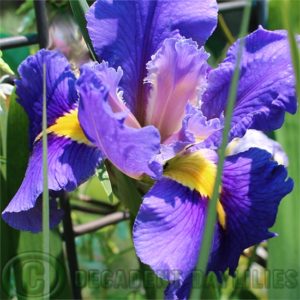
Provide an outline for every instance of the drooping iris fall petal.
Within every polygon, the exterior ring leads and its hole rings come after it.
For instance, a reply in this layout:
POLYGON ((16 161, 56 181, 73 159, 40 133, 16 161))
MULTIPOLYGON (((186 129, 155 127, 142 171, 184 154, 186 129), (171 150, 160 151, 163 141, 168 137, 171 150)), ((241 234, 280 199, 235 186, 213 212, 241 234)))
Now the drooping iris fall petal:
MULTIPOLYGON (((145 197, 135 223, 133 239, 137 253, 143 263, 149 264, 158 275, 169 280, 175 280, 166 291, 166 299, 181 299, 180 295, 189 295, 189 290, 183 290, 183 286, 192 286, 186 280, 191 280, 190 276, 196 265, 201 243, 207 204, 211 195, 215 175, 213 157, 204 153, 192 153, 178 157, 165 168, 165 175, 169 178, 158 181, 145 197), (173 275, 175 270, 180 275, 176 278, 169 275, 173 275)), ((218 214, 218 221, 215 226, 215 233, 207 271, 213 271, 218 274, 229 268, 231 274, 235 272, 241 253, 245 249, 275 235, 267 230, 274 224, 279 203, 283 197, 293 189, 293 181, 289 179, 285 168, 270 160, 271 154, 257 148, 252 148, 247 151, 226 158, 222 182, 222 190, 217 208, 218 214)))
MULTIPOLYGON (((30 127, 30 140, 32 148, 32 152, 24 179, 17 193, 3 212, 2 217, 8 224, 17 229, 37 232, 42 229, 42 208, 38 198, 43 191, 42 150, 41 132, 42 128, 43 68, 45 63, 46 71, 47 110, 48 158, 48 189, 54 191, 66 190, 70 191, 93 175, 97 166, 103 157, 100 151, 89 143, 80 126, 77 115, 78 95, 75 86, 76 79, 63 55, 52 51, 41 50, 36 54, 31 56, 22 63, 19 69, 21 79, 16 81, 18 100, 28 114, 30 127)), ((57 225, 62 216, 62 211, 57 209, 55 201, 51 201, 50 210, 50 227, 57 225)))

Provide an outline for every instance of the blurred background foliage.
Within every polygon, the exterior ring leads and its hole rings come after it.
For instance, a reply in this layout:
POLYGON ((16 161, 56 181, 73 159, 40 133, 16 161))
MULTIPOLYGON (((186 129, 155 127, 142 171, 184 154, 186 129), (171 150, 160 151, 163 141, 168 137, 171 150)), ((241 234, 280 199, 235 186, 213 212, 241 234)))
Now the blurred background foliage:
MULTIPOLYGON (((299 112, 296 117, 288 116, 284 127, 274 135, 282 144, 289 156, 290 163, 289 172, 295 181, 295 190, 281 205, 277 222, 274 229, 281 236, 268 242, 246 250, 240 261, 236 277, 232 278, 225 274, 223 284, 217 283, 213 275, 207 277, 203 298, 210 299, 300 299, 300 238, 298 233, 300 229, 299 175, 300 121, 299 112), (287 276, 289 270, 297 270, 297 278, 287 276)), ((76 237, 76 247, 80 271, 77 275, 77 283, 82 289, 83 299, 146 299, 142 276, 131 239, 130 219, 94 232, 76 237)), ((27 137, 27 117, 12 95, 0 101, 1 132, 0 147, 0 193, 1 199, 0 206, 2 211, 18 188, 24 175, 29 153, 27 137)), ((22 268, 22 263, 28 259, 24 254, 33 253, 33 258, 38 260, 42 247, 41 234, 19 233, 0 221, 1 257, 1 270, 7 270, 1 276, 0 298, 32 299, 41 291, 33 290, 30 285, 30 277, 22 268), (19 257, 17 263, 10 263, 15 256, 19 257), (4 269, 8 265, 12 265, 12 270, 4 269)), ((72 12, 68 0, 47 0, 48 17, 50 21, 50 48, 60 48, 75 65, 79 65, 88 59, 88 53, 80 35, 79 29, 72 20, 72 12), (58 35, 65 44, 58 45, 56 41, 58 35), (64 31, 58 31, 63 27, 64 31)), ((10 36, 35 32, 35 19, 33 0, 25 1, 1 1, 0 19, 0 37, 10 36)), ((207 50, 211 53, 210 62, 214 67, 223 59, 229 46, 233 43, 239 33, 242 9, 226 10, 220 14, 217 29, 206 45, 207 50)), ((262 15, 258 16, 254 10, 248 32, 256 28, 255 20, 259 17, 264 26, 270 29, 278 29, 287 28, 287 16, 292 18, 294 31, 300 33, 300 0, 290 1, 291 9, 287 12, 284 0, 270 0, 262 15)), ((57 278, 64 281, 62 287, 51 295, 51 299, 72 299, 70 279, 64 245, 61 238, 62 226, 52 231, 50 237, 51 244, 50 255, 55 258, 51 271, 51 286, 57 285, 57 278)), ((125 209, 116 197, 112 195, 108 180, 96 175, 69 195, 71 206, 90 206, 90 200, 114 206, 119 210, 125 209)), ((15 74, 19 64, 30 54, 35 53, 39 47, 38 46, 22 47, 3 51, 3 59, 15 74)), ((74 226, 98 219, 100 214, 92 214, 72 209, 72 219, 74 226)), ((157 278, 148 284, 156 287, 156 298, 161 300, 166 283, 157 278)), ((1 61, 0 66, 2 76, 10 73, 1 61)), ((255 5, 261 5, 260 1, 253 1, 255 5)))

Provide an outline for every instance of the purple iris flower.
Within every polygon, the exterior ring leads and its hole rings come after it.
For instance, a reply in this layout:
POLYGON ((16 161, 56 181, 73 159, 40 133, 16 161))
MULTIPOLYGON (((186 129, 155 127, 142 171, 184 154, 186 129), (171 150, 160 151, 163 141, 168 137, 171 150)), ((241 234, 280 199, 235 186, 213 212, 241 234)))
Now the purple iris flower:
MULTIPOLYGON (((224 61, 214 70, 207 63, 208 55, 202 46, 216 25, 216 2, 210 1, 96 1, 87 15, 89 32, 97 54, 115 68, 113 90, 118 85, 119 98, 130 109, 126 112, 115 109, 110 103, 110 85, 105 82, 113 70, 105 63, 84 68, 78 83, 78 89, 80 94, 79 117, 81 125, 88 139, 95 145, 123 172, 136 178, 146 174, 158 180, 145 196, 133 228, 133 238, 137 254, 141 261, 151 266, 157 275, 172 282, 166 290, 166 299, 183 299, 188 297, 194 268, 199 254, 206 215, 207 206, 213 190, 218 159, 216 151, 221 141, 221 133, 230 84, 235 66, 239 40, 230 48, 224 61)), ((227 269, 233 275, 243 250, 275 235, 267 230, 274 224, 279 203, 293 188, 293 181, 288 177, 285 167, 274 161, 271 154, 259 148, 251 148, 245 151, 227 155, 225 160, 220 197, 217 207, 218 217, 207 271, 213 271, 219 275, 227 269)), ((261 27, 245 38, 245 48, 243 52, 239 84, 230 133, 230 140, 242 137, 248 129, 271 131, 281 127, 286 111, 294 115, 297 109, 294 77, 286 31, 267 31, 261 27)))
MULTIPOLYGON (((48 99, 49 149, 49 186, 51 190, 71 189, 91 175, 101 158, 107 158, 120 170, 131 177, 139 179, 146 175, 156 179, 156 183, 145 196, 134 225, 133 235, 137 256, 165 280, 173 281, 166 290, 166 298, 184 299, 188 296, 192 275, 200 249, 207 207, 214 184, 218 158, 216 151, 219 145, 229 88, 237 57, 238 41, 229 49, 226 59, 214 70, 207 63, 208 55, 202 46, 213 31, 217 22, 217 6, 214 0, 130 1, 96 1, 87 14, 88 28, 97 55, 106 62, 84 65, 77 80, 66 65, 46 62, 49 69, 54 68, 53 81, 49 83, 48 99), (65 121, 76 124, 77 131, 65 131, 65 121), (67 146, 60 146, 57 141, 67 142, 67 146), (62 77, 64 84, 60 85, 62 77)), ((268 229, 274 223, 278 206, 282 198, 293 189, 293 181, 288 178, 285 167, 277 164, 265 150, 251 148, 245 151, 228 155, 225 162, 220 199, 217 208, 218 216, 208 270, 219 274, 229 268, 231 275, 235 271, 240 255, 245 248, 274 236, 268 229)), ((296 113, 295 85, 286 32, 280 31, 271 32, 260 28, 247 37, 243 54, 237 100, 233 114, 230 139, 241 138, 249 128, 264 131, 275 130, 282 125, 285 112, 296 113)), ((40 213, 36 200, 41 191, 40 173, 35 169, 41 156, 40 134, 41 114, 41 63, 45 54, 50 52, 41 52, 24 63, 17 92, 31 120, 33 153, 25 179, 18 193, 4 212, 4 219, 16 228, 40 230, 40 216, 30 220, 31 213, 40 213), (30 81, 34 77, 39 83, 35 92, 30 81), (34 72, 24 69, 34 65, 34 72)))

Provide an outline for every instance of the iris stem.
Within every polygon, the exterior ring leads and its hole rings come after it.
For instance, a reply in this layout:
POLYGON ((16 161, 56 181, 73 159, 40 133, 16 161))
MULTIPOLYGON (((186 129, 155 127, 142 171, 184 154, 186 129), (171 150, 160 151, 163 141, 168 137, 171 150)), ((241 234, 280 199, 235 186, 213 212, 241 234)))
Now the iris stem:
POLYGON ((43 193, 42 198, 43 206, 42 204, 43 210, 43 222, 42 226, 43 230, 43 238, 44 268, 44 290, 43 294, 45 299, 49 298, 50 290, 50 271, 49 266, 48 255, 50 251, 50 243, 49 238, 50 234, 49 223, 49 203, 48 180, 48 154, 47 131, 46 133, 47 125, 47 118, 46 83, 46 66, 44 62, 43 67, 43 102, 42 125, 42 134, 43 156, 43 193))
MULTIPOLYGON (((224 128, 222 138, 222 143, 218 152, 219 162, 218 160, 217 172, 212 197, 208 205, 208 211, 202 243, 201 249, 196 269, 206 274, 207 265, 208 261, 213 238, 217 212, 216 207, 219 196, 219 189, 221 185, 222 175, 227 146, 228 142, 232 116, 237 94, 237 90, 240 73, 240 67, 245 40, 246 39, 241 39, 238 46, 236 63, 230 87, 229 95, 226 110, 226 115, 224 128)), ((244 9, 240 33, 240 37, 244 37, 247 33, 251 10, 251 5, 247 4, 244 9)), ((198 287, 193 288, 190 299, 199 299, 201 298, 203 283, 198 287)))

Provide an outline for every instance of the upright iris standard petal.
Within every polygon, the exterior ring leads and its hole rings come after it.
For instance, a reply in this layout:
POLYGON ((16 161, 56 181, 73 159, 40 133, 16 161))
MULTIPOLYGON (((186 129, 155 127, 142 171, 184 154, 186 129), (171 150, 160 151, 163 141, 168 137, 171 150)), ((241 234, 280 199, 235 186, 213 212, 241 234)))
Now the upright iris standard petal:
POLYGON ((200 247, 205 218, 207 203, 207 198, 200 196, 198 192, 192 190, 170 179, 162 179, 154 185, 154 186, 145 197, 141 206, 133 228, 133 237, 136 253, 143 263, 150 265, 157 275, 168 280, 178 280, 181 282, 191 273, 196 264, 200 247))
POLYGON ((16 80, 16 93, 18 96, 18 101, 23 107, 28 115, 30 123, 30 142, 32 146, 35 139, 42 130, 42 122, 43 82, 43 64, 45 64, 46 72, 47 122, 48 126, 52 125, 56 119, 74 108, 78 99, 77 93, 75 87, 75 76, 71 70, 70 65, 64 56, 57 51, 40 50, 36 55, 30 56, 21 64, 18 70, 21 79, 16 80))
POLYGON ((210 35, 216 26, 217 20, 217 8, 216 1, 212 0, 204 0, 200 1, 188 0, 183 1, 181 0, 138 0, 132 1, 116 0, 112 1, 108 0, 99 0, 92 6, 87 14, 88 28, 94 47, 99 58, 107 60, 114 67, 122 66, 124 72, 124 76, 121 84, 125 93, 125 98, 131 110, 135 112, 141 108, 143 114, 142 93, 142 81, 146 74, 145 66, 150 59, 151 55, 156 52, 164 39, 175 36, 179 33, 188 38, 191 37, 202 45, 210 35))
POLYGON ((145 80, 149 85, 149 93, 145 116, 146 120, 146 124, 151 124, 157 127, 160 131, 163 141, 179 130, 181 128, 183 119, 185 114, 185 109, 188 102, 196 102, 197 100, 200 87, 205 85, 208 68, 207 60, 208 55, 203 48, 198 48, 196 42, 182 38, 171 38, 164 41, 162 46, 147 65, 148 74, 145 80))
POLYGON ((124 124, 126 117, 126 112, 114 113, 108 102, 108 91, 103 85, 103 81, 101 81, 98 73, 89 68, 85 68, 78 82, 78 87, 80 95, 79 119, 84 131, 91 142, 98 147, 105 156, 117 167, 123 172, 129 176, 137 178, 145 174, 155 177, 160 176, 161 170, 153 160, 158 153, 160 148, 160 137, 159 133, 155 127, 149 126, 139 129, 130 127, 124 124))
MULTIPOLYGON (((2 214, 4 220, 13 227, 17 229, 38 232, 42 227, 42 208, 41 203, 38 199, 43 190, 42 153, 42 143, 41 138, 43 83, 43 67, 45 63, 46 71, 47 111, 48 157, 48 186, 50 190, 55 191, 65 190, 70 191, 94 174, 96 168, 102 158, 101 152, 89 143, 80 126, 77 115, 78 95, 75 86, 76 79, 64 57, 57 52, 42 50, 23 62, 19 70, 21 77, 17 82, 18 101, 24 108, 29 116, 30 124, 30 138, 33 148, 32 152, 24 179, 18 191, 2 214)), ((51 201, 50 210, 50 224, 52 228, 61 220, 62 212, 57 209, 55 201, 51 201)))
MULTIPOLYGON (((296 101, 295 82, 293 69, 290 55, 289 44, 286 33, 282 31, 268 31, 260 27, 259 29, 245 38, 245 48, 242 57, 241 73, 240 77, 236 104, 233 112, 232 125, 230 133, 230 137, 241 137, 248 128, 266 131, 277 129, 282 125, 285 112, 295 113, 297 108, 296 101)), ((219 117, 221 113, 225 110, 228 96, 229 88, 236 61, 239 41, 231 47, 225 60, 217 69, 211 71, 208 78, 208 87, 203 96, 203 102, 202 109, 205 115, 209 118, 219 117)))
MULTIPOLYGON (((99 150, 86 145, 82 143, 78 143, 68 138, 60 137, 50 134, 48 140, 48 186, 50 190, 57 191, 62 190, 71 191, 94 174, 95 169, 99 162, 99 150)), ((2 216, 5 222, 16 229, 37 232, 42 230, 42 208, 39 202, 38 198, 41 194, 43 190, 43 165, 42 167, 43 156, 42 141, 38 141, 33 148, 33 153, 30 159, 24 179, 17 193, 3 212, 2 216)), ((59 223, 63 215, 62 211, 57 209, 55 201, 50 207, 50 226, 53 227, 59 223)))
POLYGON ((222 191, 220 200, 224 209, 226 216, 226 224, 224 229, 219 224, 215 232, 214 242, 208 266, 208 270, 218 273, 224 272, 228 267, 232 275, 237 267, 240 255, 243 250, 275 235, 267 230, 274 224, 279 204, 283 197, 292 191, 293 185, 293 181, 287 177, 287 172, 284 166, 278 164, 271 160, 271 154, 263 150, 257 148, 253 148, 247 151, 226 158, 224 169, 222 184, 222 191))

